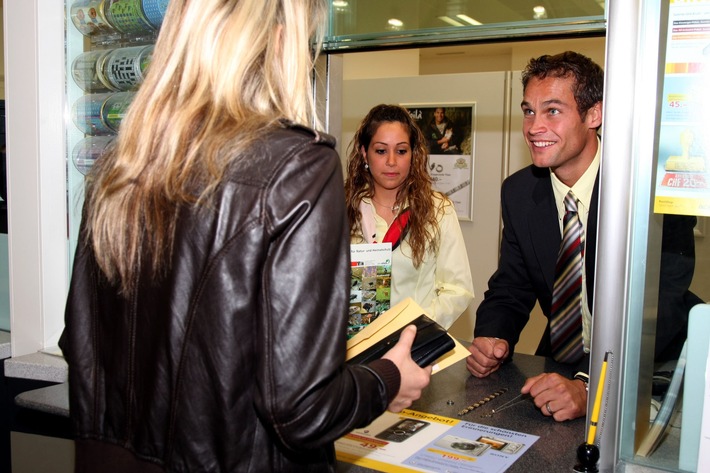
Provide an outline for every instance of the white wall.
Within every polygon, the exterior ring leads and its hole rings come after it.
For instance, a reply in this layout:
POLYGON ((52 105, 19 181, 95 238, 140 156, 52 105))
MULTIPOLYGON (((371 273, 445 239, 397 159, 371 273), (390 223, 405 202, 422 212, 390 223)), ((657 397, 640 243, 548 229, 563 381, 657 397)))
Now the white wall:
POLYGON ((10 286, 12 355, 17 356, 34 352, 55 344, 63 327, 63 316, 68 284, 67 254, 66 151, 64 136, 65 111, 64 4, 55 0, 21 0, 9 2, 3 7, 7 131, 8 223, 11 230, 8 237, 10 286))
POLYGON ((378 78, 414 76, 419 75, 419 49, 411 49, 393 52, 389 51, 376 51, 365 53, 356 53, 344 55, 343 72, 343 77, 349 80, 378 78))

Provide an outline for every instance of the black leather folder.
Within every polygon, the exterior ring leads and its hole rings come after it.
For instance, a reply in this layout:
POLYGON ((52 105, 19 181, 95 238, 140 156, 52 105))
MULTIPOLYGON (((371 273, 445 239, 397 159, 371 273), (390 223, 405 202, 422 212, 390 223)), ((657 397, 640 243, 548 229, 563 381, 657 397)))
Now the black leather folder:
POLYGON ((371 347, 347 361, 350 364, 366 364, 380 358, 398 342, 401 332, 406 326, 414 324, 417 328, 417 333, 412 346, 411 355, 413 360, 421 367, 429 366, 446 353, 454 349, 455 345, 454 341, 444 328, 427 316, 422 314, 410 323, 383 338, 371 347))

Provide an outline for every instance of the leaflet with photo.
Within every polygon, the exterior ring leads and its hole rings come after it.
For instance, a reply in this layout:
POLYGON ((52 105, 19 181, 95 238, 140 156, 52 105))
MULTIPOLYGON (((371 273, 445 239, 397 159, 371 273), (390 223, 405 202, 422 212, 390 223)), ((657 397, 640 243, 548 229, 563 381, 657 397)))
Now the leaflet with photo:
POLYGON ((365 428, 354 430, 335 442, 337 460, 385 472, 499 473, 504 472, 540 438, 537 436, 411 410, 404 410, 397 414, 386 412, 365 428))
POLYGON ((392 243, 374 243, 372 244, 351 244, 351 287, 347 335, 349 339, 390 308, 391 269, 392 265, 392 243))

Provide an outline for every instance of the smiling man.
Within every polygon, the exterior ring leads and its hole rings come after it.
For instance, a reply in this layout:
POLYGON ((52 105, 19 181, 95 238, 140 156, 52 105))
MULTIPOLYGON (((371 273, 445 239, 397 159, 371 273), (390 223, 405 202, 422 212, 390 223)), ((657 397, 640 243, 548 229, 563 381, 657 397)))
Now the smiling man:
POLYGON ((597 132, 602 123, 603 70, 587 57, 573 51, 552 56, 547 55, 531 60, 523 72, 523 134, 530 151, 533 164, 506 178, 501 191, 503 230, 498 268, 489 281, 487 293, 477 311, 475 333, 466 365, 473 376, 484 377, 496 371, 511 355, 537 301, 548 320, 547 326, 536 353, 577 367, 578 375, 572 380, 554 373, 544 373, 527 380, 521 391, 531 395, 543 414, 559 421, 585 416, 587 395, 584 373, 588 372, 597 213, 600 144, 597 132), (553 289, 559 285, 556 268, 563 244, 563 223, 567 211, 573 216, 577 237, 575 268, 579 274, 579 278, 568 277, 565 291, 553 289), (559 302, 563 291, 577 296, 574 302, 559 302), (566 319, 558 326, 559 306, 567 307, 566 319), (574 208, 572 212, 564 202, 569 199, 574 208), (569 339, 558 342, 560 332, 569 339), (570 281, 579 281, 575 287, 570 281))

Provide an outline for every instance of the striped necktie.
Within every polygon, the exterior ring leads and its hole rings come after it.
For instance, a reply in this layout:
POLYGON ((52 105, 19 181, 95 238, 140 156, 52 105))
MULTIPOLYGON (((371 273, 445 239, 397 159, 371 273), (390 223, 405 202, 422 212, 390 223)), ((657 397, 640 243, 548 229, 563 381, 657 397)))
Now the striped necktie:
POLYGON ((578 215, 577 200, 571 190, 564 199, 565 213, 563 220, 563 235, 555 271, 555 275, 550 322, 550 332, 553 358, 558 362, 573 363, 579 360, 583 355, 582 322, 582 279, 584 244, 584 234, 582 225, 578 215))

